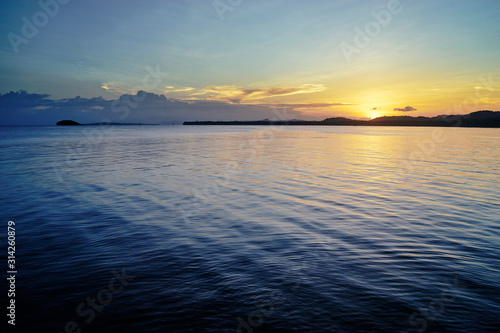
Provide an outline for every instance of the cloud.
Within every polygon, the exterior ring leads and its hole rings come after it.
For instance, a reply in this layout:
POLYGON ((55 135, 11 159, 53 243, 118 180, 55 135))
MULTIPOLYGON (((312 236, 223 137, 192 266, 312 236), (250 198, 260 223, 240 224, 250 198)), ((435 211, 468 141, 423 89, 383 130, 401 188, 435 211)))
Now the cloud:
POLYGON ((45 110, 51 108, 51 106, 45 105, 43 106, 36 106, 31 109, 33 110, 45 110))
MULTIPOLYGON (((236 86, 221 86, 211 85, 201 89, 197 89, 193 87, 177 87, 170 85, 164 86, 164 90, 161 93, 187 101, 199 101, 203 100, 214 101, 220 101, 229 103, 238 104, 244 101, 254 101, 272 97, 278 97, 319 92, 326 90, 325 86, 321 84, 305 84, 295 87, 282 87, 252 88, 252 89, 236 86)), ((101 83, 101 88, 118 96, 128 94, 133 95, 139 89, 135 89, 127 87, 122 83, 114 81, 101 83)))
POLYGON ((101 88, 105 89, 106 90, 111 92, 115 92, 118 88, 119 87, 119 83, 115 82, 105 82, 101 84, 101 88))
POLYGON ((28 93, 24 89, 17 92, 11 92, 1 95, 0 93, 0 110, 3 107, 21 107, 42 108, 51 102, 48 98, 51 95, 45 94, 28 93))
POLYGON ((56 100, 48 98, 47 94, 30 94, 24 91, 0 94, 0 125, 52 125, 63 119, 69 119, 84 123, 102 122, 104 118, 108 121, 120 122, 157 123, 180 123, 184 121, 203 120, 248 120, 271 119, 281 120, 298 119, 312 119, 308 114, 297 108, 302 107, 327 106, 324 104, 292 104, 288 105, 254 104, 244 104, 232 103, 222 100, 183 100, 168 98, 163 95, 140 91, 134 94, 124 94, 114 100, 106 100, 101 97, 87 98, 77 97, 56 100))
POLYGON ((339 103, 313 103, 291 104, 293 103, 287 104, 252 104, 255 105, 266 106, 272 108, 286 108, 296 110, 301 110, 317 108, 329 108, 337 106, 343 106, 354 105, 352 104, 347 103, 343 103, 337 102, 339 103))
POLYGON ((379 108, 375 107, 371 109, 369 110, 377 110, 379 108))
POLYGON ((208 94, 210 94, 203 99, 221 101, 228 101, 234 103, 239 103, 244 100, 256 100, 273 97, 287 96, 291 95, 318 92, 326 90, 325 86, 321 84, 305 84, 298 87, 277 87, 263 88, 247 89, 235 86, 207 86, 199 92, 194 92, 189 96, 198 96, 208 94))
POLYGON ((110 110, 111 101, 105 100, 101 97, 97 97, 88 99, 78 96, 74 98, 56 100, 50 99, 48 94, 36 94, 28 93, 21 89, 20 91, 0 94, 0 110, 3 114, 0 118, 0 124, 13 125, 51 125, 60 120, 69 117, 79 118, 78 114, 82 112, 91 114, 91 111, 97 110, 96 114, 99 115, 106 109, 110 110))
POLYGON ((175 89, 175 87, 173 86, 167 86, 164 88, 168 89, 163 92, 163 93, 178 92, 187 92, 195 90, 197 88, 192 87, 188 87, 175 89))
POLYGON ((125 94, 135 94, 140 88, 131 88, 122 83, 114 81, 108 81, 110 82, 105 82, 101 84, 101 88, 102 88, 115 95, 118 96, 125 94))
POLYGON ((406 106, 405 108, 394 108, 394 111, 406 112, 417 111, 417 109, 410 106, 406 106))

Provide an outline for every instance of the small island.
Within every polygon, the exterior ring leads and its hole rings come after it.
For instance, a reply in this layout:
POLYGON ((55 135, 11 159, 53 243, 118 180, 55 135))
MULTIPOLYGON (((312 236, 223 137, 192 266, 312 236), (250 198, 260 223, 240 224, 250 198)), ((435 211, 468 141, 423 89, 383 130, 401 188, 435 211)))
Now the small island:
POLYGON ((129 125, 127 126, 134 125, 141 125, 139 126, 146 125, 150 126, 153 125, 159 125, 157 124, 153 124, 133 123, 126 123, 106 122, 90 123, 86 124, 82 124, 72 120, 63 120, 56 123, 57 126, 73 126, 77 125, 84 126, 96 126, 103 125, 107 126, 112 125, 116 126, 119 125, 129 125))
POLYGON ((63 120, 56 123, 57 126, 74 126, 83 125, 75 121, 71 120, 63 120))

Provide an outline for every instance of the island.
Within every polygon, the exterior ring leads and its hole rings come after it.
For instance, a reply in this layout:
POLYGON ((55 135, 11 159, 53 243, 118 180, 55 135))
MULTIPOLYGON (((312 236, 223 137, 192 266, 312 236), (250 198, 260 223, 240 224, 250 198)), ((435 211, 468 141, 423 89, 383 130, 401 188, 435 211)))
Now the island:
POLYGON ((56 123, 57 126, 73 126, 77 125, 84 126, 94 126, 105 125, 103 126, 115 125, 128 126, 133 125, 137 126, 138 125, 142 126, 143 125, 151 126, 154 125, 159 125, 157 124, 153 124, 133 123, 124 123, 108 122, 104 122, 92 123, 82 124, 72 120, 63 120, 56 123))
POLYGON ((83 125, 75 121, 71 120, 63 120, 56 123, 57 126, 74 126, 83 125))
POLYGON ((500 111, 481 110, 465 115, 442 115, 434 117, 428 117, 420 116, 416 117, 408 116, 385 116, 376 118, 369 120, 359 120, 340 117, 329 118, 319 121, 295 120, 281 120, 273 121, 268 119, 253 121, 187 121, 182 124, 184 125, 277 125, 336 126, 423 126, 446 127, 477 127, 500 128, 500 111))

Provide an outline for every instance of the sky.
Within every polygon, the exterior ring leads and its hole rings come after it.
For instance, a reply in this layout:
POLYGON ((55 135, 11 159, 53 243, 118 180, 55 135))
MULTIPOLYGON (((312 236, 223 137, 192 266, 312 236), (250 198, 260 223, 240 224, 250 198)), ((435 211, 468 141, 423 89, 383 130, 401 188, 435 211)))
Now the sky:
POLYGON ((42 0, 38 1, 1 1, 0 30, 0 124, 52 124, 62 118, 80 121, 99 121, 105 118, 119 122, 164 122, 192 120, 324 119, 330 117, 371 118, 387 115, 435 116, 442 114, 464 114, 479 110, 500 110, 500 0, 370 0, 320 0, 310 1, 288 0, 136 0, 42 0))

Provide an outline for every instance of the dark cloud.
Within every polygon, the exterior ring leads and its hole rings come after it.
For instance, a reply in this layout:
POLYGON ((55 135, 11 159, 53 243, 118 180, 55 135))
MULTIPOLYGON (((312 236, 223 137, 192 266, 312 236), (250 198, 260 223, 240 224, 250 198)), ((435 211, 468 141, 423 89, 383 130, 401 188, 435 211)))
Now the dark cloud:
POLYGON ((410 106, 406 106, 405 108, 394 108, 394 111, 406 112, 417 111, 417 109, 410 106))
POLYGON ((69 119, 84 123, 89 123, 105 121, 121 122, 166 123, 199 120, 251 120, 268 119, 283 120, 307 118, 304 113, 296 109, 313 105, 302 104, 284 105, 258 105, 236 104, 225 101, 213 100, 180 100, 167 98, 163 95, 140 91, 135 95, 125 94, 114 100, 106 100, 101 97, 89 98, 79 97, 57 100, 50 99, 48 94, 30 94, 25 91, 19 91, 0 95, 0 125, 53 125, 60 120, 69 119))
POLYGON ((51 95, 45 94, 39 94, 31 93, 33 94, 28 93, 24 90, 19 90, 21 91, 15 92, 11 91, 11 92, 4 94, 5 95, 0 94, 0 105, 2 109, 10 107, 20 107, 41 106, 45 106, 52 101, 46 99, 51 95))

